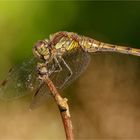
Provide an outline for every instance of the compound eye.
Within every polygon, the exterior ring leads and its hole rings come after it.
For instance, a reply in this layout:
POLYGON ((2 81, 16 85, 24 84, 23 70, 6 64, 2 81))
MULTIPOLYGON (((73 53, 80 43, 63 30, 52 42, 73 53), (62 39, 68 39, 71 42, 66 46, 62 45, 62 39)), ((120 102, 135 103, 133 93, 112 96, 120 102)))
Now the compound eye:
POLYGON ((40 40, 35 44, 36 49, 37 48, 38 48, 44 45, 45 45, 44 41, 40 40))
POLYGON ((42 48, 45 48, 45 44, 44 41, 40 40, 35 44, 35 46, 33 48, 33 52, 34 56, 40 59, 43 59, 43 57, 42 53, 44 49, 42 48))

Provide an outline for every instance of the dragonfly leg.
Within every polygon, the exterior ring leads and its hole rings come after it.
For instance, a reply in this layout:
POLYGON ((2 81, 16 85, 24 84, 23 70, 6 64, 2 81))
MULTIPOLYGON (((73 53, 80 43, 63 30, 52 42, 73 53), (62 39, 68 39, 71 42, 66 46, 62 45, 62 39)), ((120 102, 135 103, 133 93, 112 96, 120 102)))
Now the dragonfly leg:
POLYGON ((54 61, 51 69, 48 68, 48 63, 38 63, 37 65, 37 69, 38 73, 40 76, 44 75, 48 75, 49 77, 52 73, 57 72, 63 71, 62 70, 62 68, 57 58, 54 58, 54 61))
POLYGON ((62 68, 57 58, 54 58, 55 62, 58 66, 59 69, 55 69, 54 73, 55 72, 61 72, 62 70, 62 68))
POLYGON ((49 76, 50 75, 52 71, 49 71, 47 68, 47 64, 45 63, 37 63, 37 71, 40 76, 44 75, 48 75, 49 76))
POLYGON ((61 89, 65 84, 71 77, 73 73, 70 67, 69 66, 62 57, 59 57, 62 61, 70 73, 71 74, 67 77, 66 78, 62 85, 59 87, 61 89))

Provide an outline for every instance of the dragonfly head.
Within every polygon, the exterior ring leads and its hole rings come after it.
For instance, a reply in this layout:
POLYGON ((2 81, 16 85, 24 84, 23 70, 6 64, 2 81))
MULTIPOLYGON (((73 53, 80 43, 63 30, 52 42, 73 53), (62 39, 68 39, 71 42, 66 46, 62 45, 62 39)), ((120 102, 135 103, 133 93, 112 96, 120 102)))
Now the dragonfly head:
POLYGON ((33 53, 36 58, 46 61, 49 61, 51 58, 51 46, 49 40, 45 39, 46 40, 41 40, 36 43, 33 49, 33 53))

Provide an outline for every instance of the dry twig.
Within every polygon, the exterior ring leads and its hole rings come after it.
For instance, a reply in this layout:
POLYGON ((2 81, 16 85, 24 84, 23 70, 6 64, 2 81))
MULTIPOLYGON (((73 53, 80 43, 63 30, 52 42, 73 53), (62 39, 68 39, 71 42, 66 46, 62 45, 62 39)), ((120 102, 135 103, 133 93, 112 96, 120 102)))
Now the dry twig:
POLYGON ((51 93, 53 96, 59 108, 63 123, 65 130, 65 132, 67 140, 74 140, 73 134, 73 130, 72 123, 69 110, 69 107, 67 103, 68 100, 66 98, 62 98, 58 91, 57 90, 53 83, 49 78, 49 77, 44 75, 42 78, 43 81, 49 86, 51 93))

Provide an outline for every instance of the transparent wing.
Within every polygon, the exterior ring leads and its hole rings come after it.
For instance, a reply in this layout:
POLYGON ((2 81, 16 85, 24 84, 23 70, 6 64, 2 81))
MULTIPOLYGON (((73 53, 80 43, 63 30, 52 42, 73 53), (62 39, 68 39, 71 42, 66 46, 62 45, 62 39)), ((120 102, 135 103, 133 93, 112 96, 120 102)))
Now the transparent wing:
POLYGON ((60 63, 60 64, 62 68, 62 71, 58 73, 55 73, 51 75, 51 79, 55 85, 59 90, 60 86, 62 89, 66 88, 68 86, 80 76, 86 69, 90 61, 90 55, 86 52, 84 52, 80 47, 78 48, 77 48, 67 53, 63 56, 63 58, 68 65, 72 71, 73 73, 69 80, 66 83, 65 80, 70 74, 70 73, 67 68, 61 60, 60 63), (66 84, 63 85, 63 84, 64 83, 66 84), (63 86, 63 87, 61 86, 64 85, 63 86))
MULTIPOLYGON (((70 74, 68 70, 64 64, 60 60, 60 64, 62 67, 62 71, 57 73, 52 73, 51 77, 50 75, 50 79, 51 79, 58 90, 59 90, 61 86, 62 90, 68 86, 82 74, 86 69, 90 61, 90 57, 88 53, 85 52, 80 48, 70 52, 63 57, 64 59, 71 69, 73 73, 70 79, 65 83, 63 87, 62 86, 65 81, 65 80, 69 75, 70 74)), ((50 94, 47 94, 51 92, 50 91, 47 85, 43 83, 42 83, 36 91, 36 92, 33 97, 32 101, 30 105, 30 109, 32 110, 43 104, 43 103, 47 101, 50 94)), ((48 67, 49 68, 51 68, 54 63, 50 63, 48 67)))
POLYGON ((15 99, 26 95, 29 94, 35 90, 39 84, 39 80, 37 79, 36 66, 36 62, 35 58, 31 58, 21 63, 23 64, 18 65, 9 71, 9 73, 7 77, 2 83, 0 87, 0 98, 3 99, 7 100, 11 99, 15 99))
MULTIPOLYGON (((39 106, 43 103, 47 101, 49 93, 50 93, 49 89, 46 84, 42 83, 38 80, 38 76, 36 72, 36 65, 37 61, 33 58, 27 60, 20 65, 17 66, 10 71, 6 79, 2 84, 0 88, 0 98, 8 100, 11 99, 15 99, 24 96, 33 92, 34 94, 30 107, 32 109, 33 109, 39 106)), ((65 84, 62 88, 63 89, 66 87, 76 79, 84 72, 87 67, 90 60, 90 58, 89 54, 83 51, 83 50, 79 48, 80 49, 75 49, 75 50, 68 53, 63 57, 64 59, 71 69, 73 73, 71 77, 65 84)), ((68 70, 62 61, 60 61, 60 63, 62 67, 62 71, 58 73, 53 73, 50 77, 50 78, 54 83, 58 89, 61 87, 65 80, 69 75, 69 71, 68 70)), ((49 64, 52 65, 54 64, 49 64)))
POLYGON ((49 96, 50 98, 51 93, 50 95, 50 91, 48 87, 45 83, 41 83, 39 87, 37 88, 33 97, 31 103, 29 107, 31 110, 35 109, 40 106, 44 103, 47 102, 48 98, 49 96))

